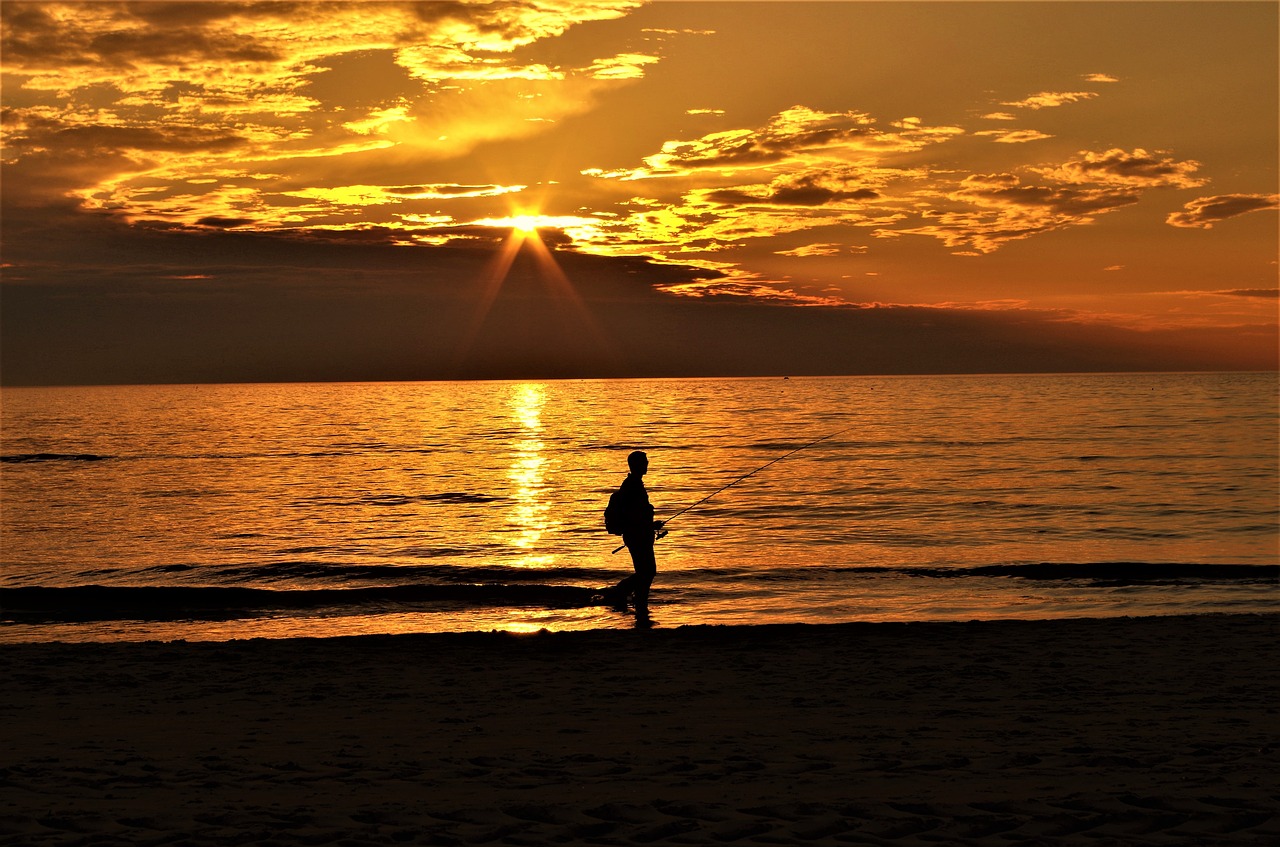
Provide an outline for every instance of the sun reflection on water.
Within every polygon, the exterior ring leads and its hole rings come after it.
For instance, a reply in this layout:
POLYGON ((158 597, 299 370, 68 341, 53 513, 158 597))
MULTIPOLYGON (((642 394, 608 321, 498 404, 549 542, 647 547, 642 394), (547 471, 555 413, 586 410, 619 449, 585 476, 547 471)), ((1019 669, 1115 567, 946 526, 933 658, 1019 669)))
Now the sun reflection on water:
POLYGON ((539 567, 551 564, 554 556, 538 553, 543 536, 555 527, 550 515, 550 504, 546 496, 546 473, 548 465, 542 433, 543 427, 541 415, 547 396, 546 386, 539 383, 524 383, 512 387, 508 395, 508 403, 511 416, 524 431, 516 438, 515 450, 507 475, 513 486, 514 505, 508 522, 516 529, 509 542, 521 552, 514 564, 525 567, 539 567))

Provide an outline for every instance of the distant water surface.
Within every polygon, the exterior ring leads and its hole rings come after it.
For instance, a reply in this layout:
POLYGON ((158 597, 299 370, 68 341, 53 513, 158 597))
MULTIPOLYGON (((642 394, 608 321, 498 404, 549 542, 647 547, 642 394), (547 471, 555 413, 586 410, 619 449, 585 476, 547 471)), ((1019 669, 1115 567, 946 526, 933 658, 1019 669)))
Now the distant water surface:
POLYGON ((662 518, 800 445, 831 435, 681 515, 661 543, 652 612, 656 624, 1091 616, 1277 610, 1278 522, 1277 376, 1263 373, 157 386, 4 389, 0 640, 275 637, 380 632, 630 626, 631 618, 587 603, 590 590, 629 572, 627 553, 609 554, 621 541, 603 532, 602 509, 633 448, 650 453, 648 487, 662 518))

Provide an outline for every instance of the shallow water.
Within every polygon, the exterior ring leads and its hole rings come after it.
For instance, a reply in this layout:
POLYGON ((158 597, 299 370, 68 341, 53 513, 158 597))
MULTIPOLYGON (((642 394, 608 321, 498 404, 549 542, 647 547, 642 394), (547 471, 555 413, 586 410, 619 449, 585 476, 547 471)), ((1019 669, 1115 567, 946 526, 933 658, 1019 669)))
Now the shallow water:
POLYGON ((664 518, 801 444, 831 436, 751 476, 676 519, 660 544, 652 616, 658 624, 1088 616, 1276 609, 1278 545, 1277 377, 1269 373, 986 376, 26 388, 3 391, 3 575, 0 579, 0 640, 272 637, 370 632, 630 626, 632 618, 587 603, 588 589, 616 581, 630 569, 618 539, 603 532, 602 509, 633 448, 650 452, 650 496, 664 518), (1046 564, 1089 564, 1085 570, 1013 567, 1046 564))

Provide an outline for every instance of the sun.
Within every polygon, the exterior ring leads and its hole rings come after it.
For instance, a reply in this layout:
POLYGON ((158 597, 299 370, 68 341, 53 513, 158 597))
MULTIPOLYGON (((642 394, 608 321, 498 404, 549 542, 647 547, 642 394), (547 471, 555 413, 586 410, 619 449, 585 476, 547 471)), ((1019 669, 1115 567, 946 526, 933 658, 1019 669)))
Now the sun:
POLYGON ((511 235, 521 242, 536 237, 541 238, 540 233, 545 230, 559 231, 576 241, 580 240, 593 243, 602 236, 602 224, 606 222, 598 217, 586 217, 578 215, 550 215, 535 211, 531 211, 526 207, 515 211, 507 216, 480 218, 467 222, 471 225, 510 231, 511 235))
POLYGON ((540 217, 536 215, 518 215, 510 218, 509 221, 511 227, 518 232, 525 235, 531 235, 536 233, 540 222, 540 217))

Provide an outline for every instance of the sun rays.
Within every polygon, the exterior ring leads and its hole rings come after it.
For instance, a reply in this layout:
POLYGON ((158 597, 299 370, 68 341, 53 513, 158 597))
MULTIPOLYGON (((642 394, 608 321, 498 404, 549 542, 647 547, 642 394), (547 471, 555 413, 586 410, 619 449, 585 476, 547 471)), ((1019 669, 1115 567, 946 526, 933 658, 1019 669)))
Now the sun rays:
POLYGON ((523 253, 532 261, 532 277, 542 285, 555 304, 561 317, 566 318, 578 335, 588 340, 593 353, 611 364, 618 358, 603 330, 574 285, 563 270, 541 234, 542 229, 560 230, 565 225, 581 225, 582 219, 540 215, 535 213, 519 212, 508 217, 487 219, 476 223, 486 226, 508 229, 508 233, 500 248, 477 280, 477 295, 473 314, 457 350, 455 366, 460 368, 464 366, 500 294, 510 278, 517 258, 523 253))

